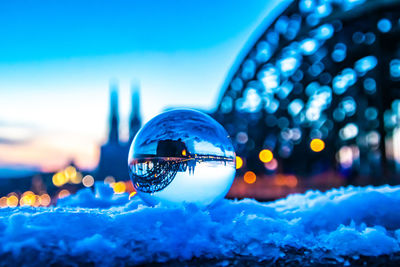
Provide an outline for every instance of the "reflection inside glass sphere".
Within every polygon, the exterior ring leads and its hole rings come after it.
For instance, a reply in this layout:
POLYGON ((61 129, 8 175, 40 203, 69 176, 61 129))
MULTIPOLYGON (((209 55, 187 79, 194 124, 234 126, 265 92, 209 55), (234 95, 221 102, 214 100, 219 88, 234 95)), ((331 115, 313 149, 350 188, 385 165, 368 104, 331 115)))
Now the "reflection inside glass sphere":
POLYGON ((186 202, 201 205, 209 205, 224 197, 232 184, 235 173, 235 153, 231 142, 224 128, 209 116, 199 112, 191 110, 182 109, 166 112, 157 116, 147 123, 138 133, 131 145, 128 161, 131 179, 138 194, 144 201, 151 205, 161 202, 167 204, 174 204, 186 202))

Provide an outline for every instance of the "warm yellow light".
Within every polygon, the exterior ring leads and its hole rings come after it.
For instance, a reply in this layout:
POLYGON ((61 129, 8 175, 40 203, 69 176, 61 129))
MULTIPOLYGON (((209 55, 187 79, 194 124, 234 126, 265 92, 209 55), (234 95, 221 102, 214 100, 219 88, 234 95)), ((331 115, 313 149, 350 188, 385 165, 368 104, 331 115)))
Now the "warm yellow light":
POLYGON ((237 156, 236 157, 236 169, 240 169, 243 165, 243 161, 241 157, 237 156))
POLYGON ((118 182, 113 185, 113 189, 115 194, 121 194, 125 192, 126 190, 126 186, 124 182, 120 181, 121 182, 118 182))
POLYGON ((249 184, 253 184, 256 180, 256 176, 254 172, 250 171, 248 171, 244 174, 244 178, 243 178, 245 182, 249 184))
POLYGON ((19 201, 18 202, 18 197, 14 196, 16 195, 11 195, 11 196, 7 198, 7 206, 10 207, 15 207, 17 206, 19 201))
POLYGON ((82 180, 82 182, 85 187, 89 187, 93 186, 94 182, 94 178, 90 175, 86 175, 82 180))
POLYGON ((185 150, 186 149, 182 150, 182 156, 186 156, 187 155, 187 151, 185 150))
POLYGON ((23 193, 22 196, 33 195, 35 194, 31 191, 27 191, 23 193))
POLYGON ((138 192, 134 191, 132 192, 131 192, 129 196, 129 200, 136 195, 136 193, 138 192))
POLYGON ((273 153, 268 149, 262 149, 264 150, 260 151, 259 155, 259 159, 264 163, 266 163, 270 162, 273 158, 273 153))
POLYGON ((323 140, 316 138, 317 139, 314 139, 310 142, 310 146, 311 150, 315 152, 319 152, 323 150, 325 147, 325 142, 323 140))
POLYGON ((64 173, 65 172, 57 172, 57 173, 53 175, 52 180, 53 184, 58 187, 62 186, 63 185, 67 182, 68 182, 68 180, 64 173))
POLYGON ((49 195, 47 194, 42 194, 39 198, 39 202, 41 206, 47 206, 51 203, 51 199, 49 195))
POLYGON ((66 197, 70 195, 70 192, 66 189, 61 190, 58 194, 58 198, 61 199, 66 197))
POLYGON ((29 191, 25 191, 27 192, 23 193, 21 197, 19 202, 20 204, 20 206, 34 206, 36 202, 36 196, 33 192, 29 191))
POLYGON ((12 192, 8 194, 7 197, 14 196, 18 197, 18 195, 14 192, 12 192))
POLYGON ((74 184, 80 184, 82 180, 82 174, 79 172, 78 171, 75 175, 70 178, 70 182, 74 184))
POLYGON ((65 176, 67 180, 72 180, 77 175, 77 171, 75 167, 71 166, 69 166, 65 168, 64 173, 65 176))
POLYGON ((1 197, 0 200, 0 208, 8 207, 7 206, 7 197, 1 197))

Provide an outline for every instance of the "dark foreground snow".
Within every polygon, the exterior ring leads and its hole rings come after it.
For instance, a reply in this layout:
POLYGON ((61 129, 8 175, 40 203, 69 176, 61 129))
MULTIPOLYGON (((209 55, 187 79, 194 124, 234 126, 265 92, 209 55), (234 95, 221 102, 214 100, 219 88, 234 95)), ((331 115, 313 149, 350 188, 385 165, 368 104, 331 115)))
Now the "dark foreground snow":
POLYGON ((248 199, 240 201, 224 200, 209 209, 201 209, 193 205, 186 205, 182 207, 148 207, 137 198, 129 201, 127 195, 113 196, 112 189, 98 183, 95 194, 86 188, 77 194, 60 201, 58 207, 46 208, 17 207, 0 209, 0 259, 3 264, 10 263, 37 265, 54 263, 68 265, 74 262, 102 265, 130 265, 153 262, 164 262, 175 263, 181 261, 227 264, 236 259, 270 262, 282 262, 286 259, 305 259, 309 262, 336 262, 346 265, 363 258, 372 259, 389 259, 397 256, 400 250, 400 186, 367 187, 361 188, 351 187, 331 190, 325 193, 310 191, 304 194, 292 195, 284 199, 269 203, 261 203, 248 199))

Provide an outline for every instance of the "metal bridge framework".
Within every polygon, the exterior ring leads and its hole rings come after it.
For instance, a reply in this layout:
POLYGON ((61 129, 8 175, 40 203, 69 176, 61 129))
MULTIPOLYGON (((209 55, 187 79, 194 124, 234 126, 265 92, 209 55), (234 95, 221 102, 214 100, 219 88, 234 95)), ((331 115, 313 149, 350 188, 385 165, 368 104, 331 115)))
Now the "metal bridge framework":
POLYGON ((396 1, 320 1, 305 0, 293 2, 265 31, 253 45, 240 65, 227 80, 219 105, 214 117, 223 124, 233 139, 236 151, 247 163, 244 170, 250 169, 259 172, 267 172, 258 158, 259 151, 264 148, 271 149, 279 160, 283 172, 294 172, 307 175, 339 166, 340 149, 344 147, 352 150, 352 163, 347 175, 365 175, 382 177, 382 172, 389 169, 396 169, 393 162, 387 159, 388 152, 384 140, 390 139, 399 117, 396 99, 400 98, 400 52, 400 2, 396 1), (326 142, 326 149, 319 153, 312 152, 309 147, 310 141, 318 137, 326 142))

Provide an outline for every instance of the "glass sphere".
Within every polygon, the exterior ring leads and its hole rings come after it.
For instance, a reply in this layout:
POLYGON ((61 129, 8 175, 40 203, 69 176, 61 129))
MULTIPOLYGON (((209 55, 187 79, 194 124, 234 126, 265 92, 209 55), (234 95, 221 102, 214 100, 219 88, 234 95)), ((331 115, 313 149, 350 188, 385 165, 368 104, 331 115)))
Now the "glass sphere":
POLYGON ((131 145, 128 158, 130 176, 137 193, 147 204, 154 205, 160 203, 169 204, 194 203, 200 206, 210 205, 223 198, 231 187, 235 174, 235 154, 233 146, 225 129, 217 122, 209 116, 197 111, 185 109, 179 109, 166 112, 157 116, 144 125, 137 134, 131 145))

